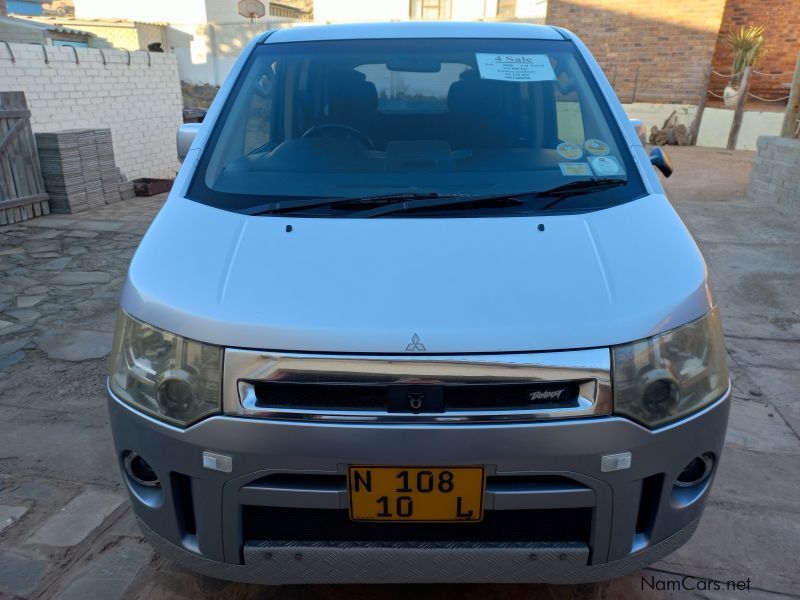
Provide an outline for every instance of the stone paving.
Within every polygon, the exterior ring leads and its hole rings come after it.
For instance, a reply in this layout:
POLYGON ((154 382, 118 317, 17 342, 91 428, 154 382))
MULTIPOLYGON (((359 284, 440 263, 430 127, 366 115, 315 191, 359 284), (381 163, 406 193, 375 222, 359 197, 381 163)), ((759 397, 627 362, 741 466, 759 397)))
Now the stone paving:
MULTIPOLYGON (((677 174, 667 183, 671 197, 707 256, 724 317, 734 389, 731 425, 720 470, 701 527, 687 546, 645 571, 612 582, 579 586, 461 585, 439 586, 299 586, 279 588, 233 584, 197 576, 169 564, 142 541, 131 515, 113 456, 105 408, 104 383, 118 294, 129 259, 164 197, 138 199, 75 215, 53 215, 0 229, 0 408, 4 418, 0 420, 0 598, 252 599, 259 598, 393 598, 404 597, 460 599, 683 597, 685 593, 666 591, 684 578, 751 579, 751 589, 738 595, 749 598, 797 598, 800 582, 796 559, 800 554, 800 409, 795 393, 800 381, 800 222, 744 200, 751 154, 680 147, 672 152, 677 174), (642 580, 656 579, 658 590, 650 590, 642 580)), ((695 591, 697 598, 729 598, 731 592, 695 591)))

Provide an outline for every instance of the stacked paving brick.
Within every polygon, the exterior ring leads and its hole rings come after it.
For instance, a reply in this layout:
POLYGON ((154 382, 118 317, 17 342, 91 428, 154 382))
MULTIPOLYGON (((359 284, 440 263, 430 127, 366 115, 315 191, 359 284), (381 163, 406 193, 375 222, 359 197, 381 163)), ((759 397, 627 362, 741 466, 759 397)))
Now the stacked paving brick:
POLYGON ((89 208, 87 200, 79 150, 79 137, 76 130, 49 133, 39 133, 35 135, 37 147, 45 188, 49 195, 50 208, 52 212, 77 212, 89 208))
POLYGON ((95 138, 94 130, 89 129, 87 130, 79 130, 78 137, 80 159, 87 199, 87 204, 89 208, 99 208, 105 204, 102 186, 99 164, 99 160, 95 138))
POLYGON ((121 200, 119 184, 120 175, 116 166, 114 158, 111 129, 94 129, 94 140, 97 151, 102 189, 106 204, 121 200))
POLYGON ((134 196, 132 183, 126 182, 115 163, 111 133, 110 129, 73 129, 61 131, 35 134, 45 187, 50 196, 50 209, 57 213, 72 213, 97 207, 134 196))
POLYGON ((126 200, 135 197, 135 192, 134 185, 132 181, 127 181, 125 177, 121 172, 118 167, 115 169, 118 183, 118 187, 121 200, 126 200))
POLYGON ((749 198, 758 204, 769 205, 786 214, 796 215, 800 208, 800 160, 800 140, 776 136, 760 136, 757 142, 758 152, 753 158, 750 184, 748 192, 749 198))

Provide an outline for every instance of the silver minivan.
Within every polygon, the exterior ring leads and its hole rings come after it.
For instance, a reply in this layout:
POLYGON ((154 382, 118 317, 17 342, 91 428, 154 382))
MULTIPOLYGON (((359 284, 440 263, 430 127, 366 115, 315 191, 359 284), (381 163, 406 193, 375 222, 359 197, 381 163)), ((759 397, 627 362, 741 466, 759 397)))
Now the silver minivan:
POLYGON ((362 582, 584 582, 618 577, 659 559, 686 543, 698 525, 723 446, 731 398, 721 322, 702 255, 663 192, 655 167, 669 176, 670 161, 658 147, 649 154, 593 57, 575 35, 560 28, 507 23, 392 23, 301 27, 265 33, 246 47, 201 124, 182 126, 178 139, 183 165, 168 199, 134 254, 122 296, 107 393, 115 448, 135 513, 146 538, 166 557, 209 576, 266 584, 362 582))

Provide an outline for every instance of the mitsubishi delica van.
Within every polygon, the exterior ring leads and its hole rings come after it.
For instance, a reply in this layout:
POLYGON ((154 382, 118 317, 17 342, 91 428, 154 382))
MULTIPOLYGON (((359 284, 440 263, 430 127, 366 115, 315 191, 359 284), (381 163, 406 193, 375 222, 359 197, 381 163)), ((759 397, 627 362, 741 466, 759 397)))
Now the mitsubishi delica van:
POLYGON ((656 170, 672 172, 667 155, 657 148, 648 153, 590 52, 571 32, 553 27, 503 23, 427 23, 304 26, 265 33, 246 47, 201 125, 184 125, 177 136, 183 164, 170 194, 135 253, 124 285, 108 384, 110 419, 123 480, 142 531, 159 552, 181 565, 213 577, 266 584, 375 582, 586 582, 618 577, 657 560, 686 543, 698 525, 721 455, 730 405, 730 387, 720 318, 702 255, 663 192, 656 170))

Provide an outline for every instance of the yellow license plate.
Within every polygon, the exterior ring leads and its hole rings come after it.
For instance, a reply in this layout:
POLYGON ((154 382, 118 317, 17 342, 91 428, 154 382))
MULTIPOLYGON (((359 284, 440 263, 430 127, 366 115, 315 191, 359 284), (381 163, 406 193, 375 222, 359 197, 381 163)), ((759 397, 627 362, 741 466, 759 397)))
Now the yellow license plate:
POLYGON ((483 467, 388 467, 367 465, 363 466, 350 466, 348 470, 348 484, 351 520, 370 521, 476 522, 482 520, 485 475, 483 467))

